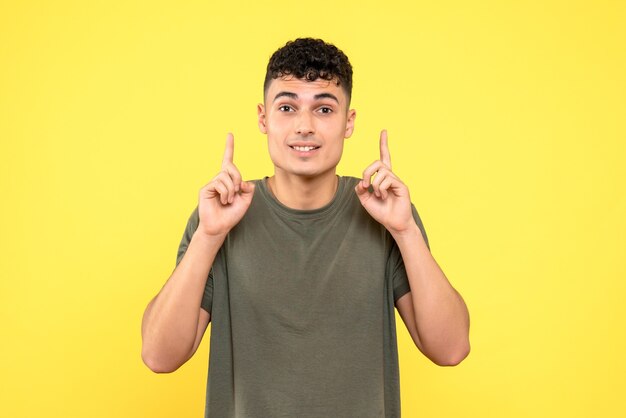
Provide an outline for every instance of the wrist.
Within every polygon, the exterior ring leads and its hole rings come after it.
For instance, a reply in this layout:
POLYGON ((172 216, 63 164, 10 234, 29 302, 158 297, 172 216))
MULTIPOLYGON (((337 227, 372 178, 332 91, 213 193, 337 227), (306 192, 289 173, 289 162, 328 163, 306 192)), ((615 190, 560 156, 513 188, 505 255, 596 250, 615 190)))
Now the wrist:
POLYGON ((228 233, 209 234, 204 232, 197 229, 194 233, 192 237, 192 241, 195 241, 204 246, 216 246, 214 245, 220 246, 224 241, 228 233))
POLYGON ((395 241, 399 243, 408 239, 414 239, 416 236, 420 238, 422 237, 421 232, 419 228, 415 222, 411 218, 411 222, 405 227, 397 229, 388 229, 395 241))

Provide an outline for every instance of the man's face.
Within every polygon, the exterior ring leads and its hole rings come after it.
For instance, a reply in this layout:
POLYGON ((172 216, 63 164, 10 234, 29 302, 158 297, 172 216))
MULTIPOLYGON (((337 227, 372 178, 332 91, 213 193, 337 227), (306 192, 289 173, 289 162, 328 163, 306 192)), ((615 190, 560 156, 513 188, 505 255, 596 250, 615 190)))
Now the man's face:
POLYGON ((260 130, 267 135, 270 156, 275 166, 275 175, 294 175, 310 178, 334 172, 342 154, 344 139, 350 137, 353 131, 355 115, 355 110, 347 110, 348 102, 345 92, 334 80, 329 81, 320 79, 313 81, 308 81, 291 77, 276 78, 270 83, 265 96, 265 105, 258 104, 258 121, 260 130))

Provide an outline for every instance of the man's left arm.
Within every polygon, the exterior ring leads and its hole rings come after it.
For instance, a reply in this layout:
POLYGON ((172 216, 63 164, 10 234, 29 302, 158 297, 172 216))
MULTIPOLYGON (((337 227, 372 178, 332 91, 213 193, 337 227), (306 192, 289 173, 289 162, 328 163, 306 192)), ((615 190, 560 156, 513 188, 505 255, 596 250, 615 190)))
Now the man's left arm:
POLYGON ((437 365, 456 365, 468 355, 470 349, 469 340, 469 313, 461 296, 451 285, 445 275, 432 256, 412 215, 411 204, 408 188, 391 170, 391 162, 387 142, 387 133, 383 129, 380 140, 380 159, 371 164, 363 173, 363 179, 356 185, 355 190, 363 206, 373 218, 386 227, 396 242, 403 259, 411 291, 399 298, 396 306, 418 348, 437 365))
POLYGON ((401 252, 411 290, 397 300, 396 306, 412 337, 419 349, 436 364, 444 366, 452 366, 461 362, 469 353, 469 313, 461 296, 452 286, 428 249, 416 224, 414 231, 408 230, 400 234, 392 234, 401 252))

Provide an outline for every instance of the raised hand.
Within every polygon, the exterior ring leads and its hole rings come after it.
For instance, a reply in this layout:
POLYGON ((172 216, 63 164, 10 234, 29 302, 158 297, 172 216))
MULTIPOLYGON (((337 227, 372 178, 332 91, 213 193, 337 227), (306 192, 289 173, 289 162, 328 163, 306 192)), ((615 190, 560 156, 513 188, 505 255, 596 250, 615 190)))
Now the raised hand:
POLYGON ((363 206, 372 217, 387 228, 391 233, 402 232, 409 229, 415 222, 412 216, 410 195, 407 187, 391 170, 391 159, 388 147, 387 130, 382 130, 380 137, 380 159, 375 161, 364 170, 362 180, 356 185, 355 190, 363 206), (368 191, 371 185, 372 192, 368 191))
POLYGON ((199 223, 198 230, 210 236, 226 235, 241 219, 249 207, 254 193, 254 184, 242 181, 241 175, 233 162, 234 148, 234 136, 229 132, 226 141, 226 145, 221 170, 213 179, 200 190, 198 207, 199 217, 199 223))

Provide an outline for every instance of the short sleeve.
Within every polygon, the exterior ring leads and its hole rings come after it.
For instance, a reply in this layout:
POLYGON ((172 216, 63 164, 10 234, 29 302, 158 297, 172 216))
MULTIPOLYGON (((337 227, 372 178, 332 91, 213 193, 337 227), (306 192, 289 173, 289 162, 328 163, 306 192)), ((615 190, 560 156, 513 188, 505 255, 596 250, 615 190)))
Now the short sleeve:
MULTIPOLYGON (((395 241, 393 240, 389 261, 391 268, 391 272, 394 296, 394 303, 402 296, 410 291, 409 283, 401 253, 395 241)), ((412 203, 412 211, 414 219, 420 231, 429 250, 430 250, 430 247, 425 229, 418 213, 414 205, 412 203)))
MULTIPOLYGON (((198 207, 196 207, 190 216, 178 248, 177 254, 176 265, 177 266, 183 258, 193 235, 198 227, 199 221, 198 207)), ((211 267, 207 280, 201 304, 201 308, 210 313, 211 313, 213 290, 213 270, 211 267)))

